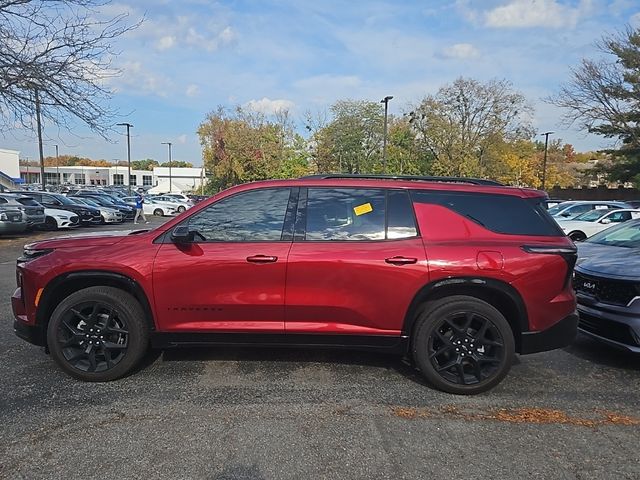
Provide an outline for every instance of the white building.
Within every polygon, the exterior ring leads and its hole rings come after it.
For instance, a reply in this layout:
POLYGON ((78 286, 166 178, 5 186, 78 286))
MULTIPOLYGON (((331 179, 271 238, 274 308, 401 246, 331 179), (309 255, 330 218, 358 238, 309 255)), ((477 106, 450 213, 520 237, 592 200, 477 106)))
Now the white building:
POLYGON ((16 179, 20 178, 19 159, 19 151, 4 149, 0 149, 0 172, 4 173, 7 176, 16 179))
MULTIPOLYGON (((129 185, 137 187, 145 187, 154 188, 154 193, 164 193, 169 192, 169 168, 157 167, 152 171, 142 170, 131 170, 131 175, 128 181, 128 168, 124 166, 102 167, 80 166, 61 166, 59 167, 45 167, 45 184, 50 185, 64 184, 81 185, 96 185, 109 186, 116 185, 125 186, 129 185)), ((171 192, 178 193, 195 190, 201 187, 204 173, 202 168, 193 168, 173 167, 171 171, 171 192)), ((19 175, 23 182, 29 184, 41 184, 41 174, 40 167, 21 165, 19 169, 19 175)))

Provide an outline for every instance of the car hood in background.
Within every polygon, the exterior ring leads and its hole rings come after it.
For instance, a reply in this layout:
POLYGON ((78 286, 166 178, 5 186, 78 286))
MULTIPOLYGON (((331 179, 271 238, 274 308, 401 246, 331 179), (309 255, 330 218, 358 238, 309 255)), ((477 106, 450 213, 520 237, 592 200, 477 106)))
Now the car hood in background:
POLYGON ((606 245, 586 242, 577 242, 578 250, 578 256, 577 269, 585 274, 589 274, 627 280, 640 280, 640 249, 606 245))
POLYGON ((91 233, 82 233, 62 236, 40 241, 25 245, 26 249, 50 249, 76 247, 103 246, 116 244, 129 236, 133 233, 137 233, 139 231, 121 230, 116 230, 112 231, 106 231, 99 234, 91 233))

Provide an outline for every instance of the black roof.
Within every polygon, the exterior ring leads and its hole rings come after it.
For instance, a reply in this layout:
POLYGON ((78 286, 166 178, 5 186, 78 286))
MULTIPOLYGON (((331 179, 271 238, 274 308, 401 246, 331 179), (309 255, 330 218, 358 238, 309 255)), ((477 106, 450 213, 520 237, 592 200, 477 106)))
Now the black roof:
POLYGON ((494 180, 473 178, 461 177, 433 176, 392 175, 356 174, 317 174, 301 177, 301 179, 370 179, 391 180, 414 181, 442 182, 455 183, 464 183, 477 185, 498 186, 504 185, 494 180))

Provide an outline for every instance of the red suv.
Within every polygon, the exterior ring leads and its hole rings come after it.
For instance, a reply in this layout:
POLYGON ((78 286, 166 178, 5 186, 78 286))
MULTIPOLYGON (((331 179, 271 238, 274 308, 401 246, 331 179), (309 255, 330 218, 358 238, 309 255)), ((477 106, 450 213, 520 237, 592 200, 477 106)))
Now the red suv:
POLYGON ((445 391, 463 394, 477 393, 495 386, 509 371, 515 352, 525 354, 567 346, 577 331, 576 301, 570 280, 576 257, 575 247, 546 212, 544 192, 503 186, 484 180, 420 177, 373 177, 326 175, 290 180, 260 182, 233 187, 200 204, 156 229, 125 234, 45 240, 27 246, 17 265, 17 289, 12 299, 16 334, 34 344, 45 346, 62 369, 82 381, 109 381, 129 373, 150 346, 158 348, 228 344, 349 348, 394 352, 411 359, 430 383, 445 391))

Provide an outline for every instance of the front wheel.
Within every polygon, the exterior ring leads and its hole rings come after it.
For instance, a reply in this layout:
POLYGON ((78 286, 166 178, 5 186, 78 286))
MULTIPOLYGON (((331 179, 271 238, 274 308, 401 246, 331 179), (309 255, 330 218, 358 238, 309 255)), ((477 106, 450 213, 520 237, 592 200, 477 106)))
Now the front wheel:
POLYGON ((578 241, 582 241, 586 239, 587 237, 583 232, 579 231, 575 231, 573 232, 572 232, 568 235, 571 240, 575 242, 578 241))
POLYGON ((46 217, 45 223, 44 224, 44 228, 49 231, 53 231, 58 230, 58 225, 56 221, 53 217, 46 217))
POLYGON ((488 303, 473 297, 459 295, 441 299, 427 305, 420 314, 415 326, 412 347, 413 358, 424 376, 432 385, 441 390, 456 394, 477 394, 493 388, 507 375, 514 358, 515 345, 512 331, 507 321, 499 311, 488 303))
POLYGON ((114 380, 125 375, 133 369, 147 350, 149 338, 149 329, 139 302, 128 293, 116 288, 98 286, 84 289, 71 294, 57 306, 52 315, 47 330, 47 343, 53 359, 67 373, 80 380, 99 382, 114 380))
POLYGON ((158 208, 153 211, 154 216, 163 216, 164 214, 163 210, 162 210, 158 208))
POLYGON ((186 209, 187 208, 186 207, 182 206, 182 205, 178 207, 177 210, 179 213, 183 213, 186 209))

